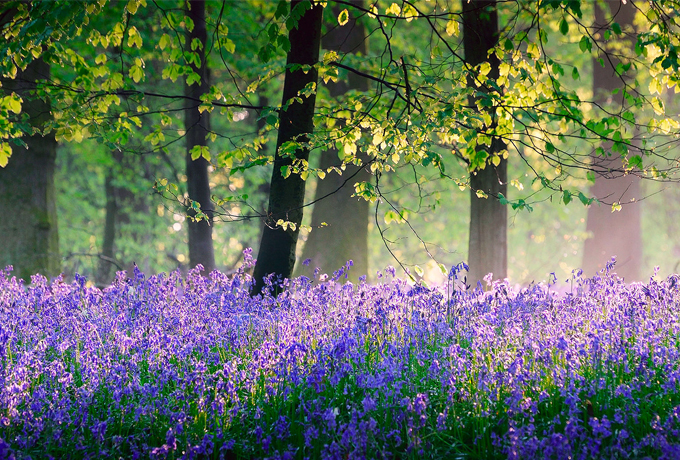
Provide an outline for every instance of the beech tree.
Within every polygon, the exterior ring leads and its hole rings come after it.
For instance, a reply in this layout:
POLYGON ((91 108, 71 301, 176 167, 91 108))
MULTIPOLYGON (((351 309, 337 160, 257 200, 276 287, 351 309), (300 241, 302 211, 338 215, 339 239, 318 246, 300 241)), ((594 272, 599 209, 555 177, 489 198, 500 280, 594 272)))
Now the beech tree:
POLYGON ((313 119, 315 106, 318 72, 315 66, 319 59, 323 7, 319 4, 306 1, 292 1, 291 6, 291 16, 298 21, 289 32, 290 49, 287 54, 286 69, 282 100, 282 106, 278 123, 278 134, 271 182, 269 204, 256 264, 253 275, 255 281, 253 292, 257 294, 265 287, 265 279, 269 276, 284 278, 290 277, 294 267, 296 255, 295 251, 303 213, 305 181, 299 174, 292 174, 284 177, 285 171, 293 166, 294 161, 307 163, 309 156, 309 147, 294 145, 291 150, 285 149, 291 141, 304 144, 313 130, 313 119))
MULTIPOLYGON (((489 273, 493 273, 495 279, 504 279, 507 275, 507 207, 498 200, 488 198, 507 194, 507 160, 502 156, 507 147, 502 138, 494 136, 487 148, 477 147, 483 157, 481 167, 471 172, 470 183, 471 200, 468 263, 469 267, 468 282, 475 285, 489 273), (487 162, 486 158, 493 160, 487 162)), ((465 62, 474 67, 487 62, 490 66, 487 76, 495 82, 499 77, 499 59, 493 51, 499 41, 499 28, 496 1, 476 0, 463 0, 463 35, 465 62)), ((481 92, 502 92, 501 88, 478 84, 472 76, 467 84, 481 92)), ((470 105, 475 105, 478 98, 471 97, 470 105)))
MULTIPOLYGON (((362 165, 348 164, 342 175, 333 172, 317 180, 311 219, 312 232, 308 236, 304 245, 301 260, 310 259, 309 269, 321 268, 324 273, 339 269, 349 260, 353 260, 353 267, 349 274, 349 278, 354 281, 368 272, 368 234, 369 202, 354 196, 354 183, 370 181, 370 173, 366 165, 367 157, 362 157, 362 165)), ((350 17, 342 24, 338 24, 337 19, 342 10, 336 6, 332 10, 332 22, 328 23, 328 30, 322 38, 322 49, 334 51, 343 56, 355 54, 365 56, 367 49, 365 26, 354 16, 350 17)), ((332 98, 339 98, 350 90, 365 92, 369 90, 368 79, 348 71, 345 77, 335 82, 328 82, 327 87, 332 98)), ((338 149, 333 147, 321 153, 319 168, 323 171, 343 166, 339 158, 338 149)), ((361 8, 366 3, 362 0, 354 0, 353 4, 361 8)))
POLYGON ((41 83, 50 80, 50 66, 43 58, 34 60, 13 78, 1 80, 5 101, 14 101, 11 109, 21 116, 20 122, 26 133, 20 137, 21 145, 15 148, 16 152, 11 161, 0 169, 0 231, 4 247, 0 252, 0 266, 13 265, 16 274, 28 282, 36 272, 48 276, 57 276, 60 272, 61 261, 59 256, 58 229, 55 198, 54 173, 57 145, 54 134, 48 127, 52 120, 50 101, 45 96, 41 89, 41 83))
POLYGON ((186 103, 185 114, 186 144, 186 169, 188 196, 193 206, 199 206, 204 218, 196 219, 197 211, 192 207, 188 211, 188 230, 189 264, 191 268, 201 263, 206 274, 215 268, 212 233, 213 223, 213 204, 211 198, 208 167, 210 158, 207 137, 210 127, 210 112, 200 107, 201 97, 209 92, 210 84, 206 58, 208 44, 207 37, 205 2, 201 0, 192 0, 187 2, 187 15, 194 27, 188 27, 186 44, 198 58, 191 61, 192 75, 198 75, 197 82, 189 82, 188 76, 185 86, 186 103))
MULTIPOLYGON (((304 180, 341 174, 348 181, 351 167, 374 174, 364 180, 351 180, 355 195, 376 205, 376 216, 410 225, 416 214, 384 195, 381 180, 400 168, 426 168, 474 196, 473 208, 482 203, 494 210, 493 202, 513 210, 528 210, 536 205, 535 193, 546 190, 553 201, 595 203, 587 191, 567 181, 603 171, 592 159, 609 149, 617 158, 609 175, 634 175, 659 180, 676 180, 678 164, 673 149, 680 126, 676 114, 666 114, 661 95, 678 83, 676 0, 636 3, 638 28, 633 55, 617 55, 598 40, 622 41, 626 36, 620 23, 613 21, 593 28, 593 4, 576 1, 448 2, 392 2, 368 5, 335 0, 338 25, 360 20, 371 40, 366 59, 354 59, 348 51, 332 49, 319 54, 317 24, 306 26, 309 14, 320 6, 309 2, 216 4, 210 18, 213 56, 222 67, 222 80, 201 92, 198 113, 212 112, 211 125, 219 112, 234 120, 246 109, 256 112, 264 126, 257 134, 232 136, 211 130, 207 135, 217 148, 189 150, 228 174, 243 174, 258 166, 273 167, 271 191, 256 276, 258 282, 270 275, 290 276, 303 207, 304 180), (593 57, 611 62, 617 77, 629 83, 620 87, 621 109, 611 111, 583 90, 578 64, 593 57), (370 82, 369 91, 352 91, 315 107, 317 76, 327 84, 349 75, 370 82), (223 18, 231 7, 257 11, 257 20, 236 15, 235 24, 247 23, 254 33, 238 35, 229 30, 223 18), (284 82, 282 105, 263 108, 249 100, 266 88, 270 98, 284 82), (310 167, 309 153, 336 150, 342 163, 310 167), (505 160, 519 164, 517 177, 504 177, 505 160), (276 151, 264 148, 270 134, 276 133, 276 151), (463 164, 463 173, 452 172, 446 165, 463 164), (480 20, 478 31, 470 24, 480 20)), ((114 149, 133 141, 155 152, 166 152, 173 144, 186 145, 184 123, 177 123, 172 111, 184 111, 192 97, 170 84, 178 79, 200 81, 200 39, 187 42, 191 20, 177 4, 150 3, 134 0, 121 5, 121 17, 92 28, 88 19, 100 18, 101 4, 34 2, 8 2, 19 14, 2 29, 5 40, 0 43, 0 72, 9 81, 44 53, 57 68, 69 69, 68 77, 53 78, 41 86, 56 118, 45 127, 60 142, 77 142, 88 137, 114 149), (148 87, 147 75, 153 71, 167 84, 148 87), (142 27, 149 16, 157 20, 157 29, 142 27), (109 47, 121 49, 114 56, 109 47)), ((0 103, 0 163, 6 163, 21 134, 31 132, 12 109, 22 111, 20 99, 10 94, 0 103)), ((171 179, 158 178, 158 190, 169 190, 190 213, 209 209, 209 205, 185 196, 171 179)), ((495 217, 477 229, 502 231, 505 217, 495 217)), ((246 193, 235 192, 223 202, 247 204, 246 193)), ((499 245, 499 234, 478 246, 485 250, 499 245)), ((502 251, 487 257, 504 266, 502 251)), ((257 214, 241 215, 242 208, 233 212, 237 219, 253 218, 257 214)), ((502 277, 503 268, 479 268, 502 277)), ((471 260, 477 257, 471 240, 471 260)))
MULTIPOLYGON (((583 266, 584 273, 590 277, 603 268, 613 255, 617 257, 615 271, 627 281, 639 280, 642 260, 642 246, 640 212, 640 205, 635 202, 641 198, 640 179, 637 175, 621 172, 621 154, 611 152, 611 142, 604 145, 604 152, 593 155, 592 163, 595 169, 595 183, 590 189, 590 194, 604 203, 593 203, 588 209, 586 230, 593 235, 585 241, 584 249, 583 266), (621 204, 620 210, 612 212, 611 203, 621 204)), ((634 20, 637 9, 633 2, 624 2, 620 0, 608 0, 603 3, 595 2, 594 13, 597 43, 603 54, 608 53, 605 59, 600 60, 601 56, 593 57, 593 87, 594 99, 598 105, 611 112, 623 112, 626 102, 624 97, 626 86, 631 84, 632 77, 617 74, 616 68, 624 62, 622 56, 632 53, 636 40, 634 20), (617 23, 621 28, 625 38, 614 47, 604 39, 607 28, 611 23, 617 23)))

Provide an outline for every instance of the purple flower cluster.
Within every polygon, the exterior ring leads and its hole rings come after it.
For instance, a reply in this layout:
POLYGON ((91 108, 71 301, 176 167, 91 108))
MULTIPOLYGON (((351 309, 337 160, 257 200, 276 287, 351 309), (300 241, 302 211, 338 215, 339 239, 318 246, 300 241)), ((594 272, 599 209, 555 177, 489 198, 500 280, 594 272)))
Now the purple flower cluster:
POLYGON ((113 285, 102 290, 89 286, 81 276, 69 284, 35 275, 28 287, 4 269, 0 284, 0 458, 396 458, 507 458, 511 459, 680 458, 680 281, 677 276, 629 286, 608 272, 588 280, 575 276, 570 291, 559 295, 550 284, 520 288, 497 282, 488 290, 468 289, 458 280, 461 266, 454 267, 448 286, 431 289, 397 280, 388 268, 377 285, 302 278, 284 281, 286 289, 277 296, 249 297, 250 277, 243 270, 231 278, 216 271, 203 278, 196 269, 183 279, 178 272, 148 277, 136 270, 130 279, 120 272, 113 285))

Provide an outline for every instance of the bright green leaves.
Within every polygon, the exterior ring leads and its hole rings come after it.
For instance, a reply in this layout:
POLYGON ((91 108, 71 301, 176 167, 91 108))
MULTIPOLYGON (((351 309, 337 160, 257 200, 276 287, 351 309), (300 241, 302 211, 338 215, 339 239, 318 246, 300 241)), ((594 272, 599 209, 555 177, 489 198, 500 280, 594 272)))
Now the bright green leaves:
POLYGON ((301 97, 306 98, 312 95, 316 94, 317 86, 316 82, 309 82, 305 87, 298 92, 298 95, 301 97))
POLYGON ((209 162, 211 158, 208 146, 198 145, 194 145, 190 151, 190 155, 193 162, 194 161, 202 157, 209 162))
MULTIPOLYGON (((0 167, 4 168, 7 164, 8 160, 12 154, 12 150, 10 144, 5 140, 20 138, 22 134, 18 127, 19 123, 15 124, 16 116, 20 114, 22 110, 22 98, 18 95, 14 93, 0 98, 0 167)), ((16 144, 16 140, 12 141, 16 144)))
POLYGON ((356 196, 362 198, 367 201, 371 203, 375 203, 378 198, 377 190, 373 184, 369 182, 358 182, 354 184, 355 192, 352 196, 356 196))
POLYGON ((61 126, 56 129, 55 134, 55 139, 58 141, 76 142, 79 143, 85 139, 89 137, 89 131, 84 127, 75 125, 77 126, 61 126))
POLYGON ((338 16, 338 24, 339 26, 343 26, 348 23, 349 19, 349 13, 347 9, 343 9, 338 16))
POLYGON ((289 226, 293 232, 296 230, 297 224, 293 222, 287 221, 282 220, 284 219, 281 219, 277 220, 276 225, 281 227, 284 231, 288 231, 289 226))
POLYGON ((318 66, 318 73, 319 79, 326 83, 330 81, 337 82, 339 74, 338 67, 334 63, 340 60, 340 58, 337 52, 331 50, 325 52, 321 62, 318 66))
POLYGON ((143 43, 142 38, 138 30, 132 25, 128 30, 128 34, 127 47, 136 47, 141 49, 143 43))
POLYGON ((665 109, 663 101, 657 96, 656 96, 651 99, 651 105, 656 115, 657 115, 661 116, 665 114, 665 109))
POLYGON ((22 100, 17 94, 13 93, 11 95, 5 96, 0 99, 0 107, 2 110, 6 110, 15 114, 21 113, 22 107, 22 100))
POLYGON ((393 222, 400 224, 406 223, 408 219, 409 215, 409 210, 403 209, 398 212, 394 210, 390 209, 385 212, 384 217, 384 221, 387 226, 393 222))
POLYGON ((162 130, 159 128, 153 131, 147 135, 144 139, 144 141, 149 143, 153 146, 159 145, 161 143, 165 141, 165 135, 162 130))
POLYGON ((126 3, 126 8, 127 12, 133 15, 137 13, 139 7, 142 6, 146 6, 146 0, 129 0, 127 4, 126 3))
POLYGON ((457 19, 453 18, 447 22, 445 31, 448 36, 458 36, 460 33, 460 25, 457 19))
POLYGON ((129 72, 129 76, 135 83, 139 83, 144 77, 144 65, 143 61, 139 58, 135 58, 134 64, 130 66, 129 72))
POLYGON ((585 53, 586 52, 590 53, 592 50, 592 43, 590 39, 585 35, 580 39, 579 43, 579 47, 581 51, 585 53))
POLYGON ((0 142, 0 167, 2 167, 3 168, 7 166, 9 158, 10 158, 12 154, 12 150, 8 142, 0 142))
POLYGON ((390 6, 385 9, 385 13, 386 15, 399 16, 401 12, 401 7, 396 3, 392 3, 390 6))
POLYGON ((168 34, 167 33, 163 33, 159 41, 158 46, 161 50, 165 50, 168 47, 172 47, 172 40, 168 34))
POLYGON ((627 168, 625 169, 629 170, 635 168, 642 170, 644 166, 643 165, 643 161, 641 156, 639 155, 635 155, 627 159, 627 168))

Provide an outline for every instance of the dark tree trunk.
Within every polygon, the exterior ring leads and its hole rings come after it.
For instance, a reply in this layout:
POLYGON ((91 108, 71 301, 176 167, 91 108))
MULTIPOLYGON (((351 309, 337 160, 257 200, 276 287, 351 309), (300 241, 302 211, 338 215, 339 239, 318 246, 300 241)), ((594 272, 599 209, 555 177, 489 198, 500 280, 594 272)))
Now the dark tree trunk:
MULTIPOLYGON (((56 276, 60 271, 61 263, 59 253, 54 177, 57 144, 54 135, 50 133, 44 136, 38 133, 22 137, 28 148, 14 147, 13 154, 5 168, 0 168, 0 229, 2 239, 2 250, 0 250, 0 268, 10 264, 14 266, 16 275, 30 282, 30 275, 38 273, 48 276, 56 276)), ((41 58, 34 61, 13 80, 2 81, 5 94, 15 92, 23 98, 23 112, 28 115, 31 126, 40 129, 52 118, 50 103, 35 98, 28 93, 36 86, 36 81, 50 78, 50 65, 41 58)))
MULTIPOLYGON (((507 160, 501 159, 500 164, 496 167, 489 161, 484 169, 472 172, 470 177, 471 193, 470 228, 468 262, 470 269, 467 281, 473 286, 489 273, 493 273, 494 279, 504 279, 507 275, 507 208, 495 198, 500 192, 507 197, 507 160), (486 199, 476 197, 479 189, 489 195, 486 199)), ((476 0, 462 0, 463 12, 463 41, 466 62, 473 66, 488 61, 491 67, 488 77, 496 80, 499 74, 499 63, 495 55, 488 57, 488 52, 498 44, 499 28, 496 1, 476 0)), ((495 138, 488 149, 489 158, 507 147, 501 139, 495 138)))
MULTIPOLYGON (((254 272, 253 294, 258 294, 263 290, 265 277, 272 274, 276 277, 287 278, 291 276, 295 261, 297 240, 303 213, 305 182, 298 174, 292 174, 284 179, 280 168, 292 165, 293 159, 278 152, 283 143, 294 140, 304 143, 313 131, 313 119, 316 96, 313 94, 299 102, 292 103, 285 111, 280 112, 277 145, 272 176, 267 221, 264 229, 254 272), (280 219, 297 224, 294 229, 289 226, 286 231, 275 223, 280 219)), ((322 13, 323 7, 315 2, 312 8, 306 10, 300 19, 296 28, 288 32, 291 47, 287 57, 287 67, 285 75, 282 105, 294 97, 309 83, 317 83, 318 77, 317 69, 313 67, 305 73, 301 70, 291 71, 290 66, 294 64, 313 65, 317 63, 319 55, 322 13)), ((302 160, 308 160, 309 150, 304 147, 295 152, 295 157, 302 160)), ((292 1, 291 9, 302 7, 310 3, 303 1, 292 1)))
POLYGON ((116 231, 116 223, 118 216, 118 205, 116 197, 116 188, 114 185, 114 173, 110 171, 106 174, 105 183, 106 203, 105 210, 105 223, 102 246, 100 253, 101 258, 99 262, 97 274, 97 281, 99 285, 105 285, 111 282, 111 270, 113 265, 116 231))
POLYGON ((196 38, 202 45, 194 51, 200 55, 200 68, 192 64, 192 69, 201 77, 200 84, 185 85, 185 94, 188 98, 185 113, 186 145, 186 165, 188 194, 190 199, 199 203, 203 212, 209 218, 195 222, 191 219, 196 213, 188 209, 188 223, 189 264, 192 269, 198 264, 203 264, 205 274, 215 269, 214 250, 212 237, 213 209, 210 193, 208 161, 202 157, 192 160, 190 151, 196 146, 207 146, 207 135, 210 129, 208 112, 199 113, 199 97, 209 91, 209 74, 206 63, 206 56, 207 34, 205 16, 205 3, 201 0, 190 0, 188 4, 189 10, 186 15, 193 20, 194 26, 193 30, 187 33, 187 50, 191 49, 191 43, 196 38))
MULTIPOLYGON (((342 266, 349 260, 353 260, 353 267, 349 274, 350 280, 357 282, 359 276, 368 274, 368 225, 369 203, 365 200, 352 197, 354 183, 370 180, 370 172, 364 167, 360 168, 354 165, 347 165, 343 175, 329 174, 322 180, 317 180, 317 185, 311 223, 313 230, 309 235, 303 249, 302 259, 311 259, 310 270, 319 267, 324 273, 336 270, 342 266), (344 180, 356 173, 353 179, 343 186, 344 180), (323 222, 328 223, 328 227, 320 227, 323 222)), ((322 48, 346 54, 351 53, 366 54, 366 34, 364 26, 352 17, 343 27, 336 24, 322 39, 322 48)), ((364 91, 368 90, 368 83, 365 78, 349 73, 347 80, 327 84, 332 97, 338 97, 353 89, 364 91)), ((331 149, 322 153, 319 167, 325 170, 332 166, 341 166, 337 149, 331 149)), ((358 7, 364 7, 364 0, 353 0, 358 7)), ((339 8, 332 16, 336 17, 340 12, 339 8)))
MULTIPOLYGON (((638 203, 623 204, 621 211, 611 212, 611 206, 603 204, 592 204, 588 209, 586 230, 593 235, 585 240, 584 249, 583 268, 585 276, 591 276, 604 267, 613 255, 617 257, 615 271, 627 281, 639 280, 642 257, 642 245, 640 207, 638 203)), ((640 180, 635 176, 614 172, 622 168, 620 154, 613 154, 605 158, 598 156, 592 157, 594 167, 597 171, 595 184, 590 189, 591 195, 608 203, 616 202, 629 203, 631 199, 640 199, 640 180)), ((620 61, 611 55, 611 61, 604 58, 605 66, 601 66, 597 59, 593 59, 593 84, 594 100, 609 111, 617 111, 623 102, 621 92, 616 96, 612 95, 613 90, 623 88, 624 82, 615 73, 614 68, 620 61)), ((605 3, 609 8, 614 21, 620 25, 624 31, 632 29, 636 8, 630 0, 624 4, 621 0, 607 0, 605 3)), ((596 1, 595 6, 595 26, 601 28, 599 45, 610 51, 601 36, 610 23, 610 16, 596 1)), ((609 153, 612 145, 605 146, 605 151, 609 153)))

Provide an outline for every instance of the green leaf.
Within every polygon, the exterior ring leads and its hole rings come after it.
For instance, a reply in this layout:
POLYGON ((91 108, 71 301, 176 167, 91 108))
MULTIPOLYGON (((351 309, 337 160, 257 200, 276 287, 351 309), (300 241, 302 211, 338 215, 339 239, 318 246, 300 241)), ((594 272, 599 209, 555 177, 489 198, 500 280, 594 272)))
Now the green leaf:
POLYGON ((338 16, 338 22, 339 26, 343 26, 348 23, 349 19, 349 14, 347 9, 343 9, 338 16))
POLYGON ((583 36, 580 41, 579 43, 579 47, 582 52, 590 52, 592 49, 592 44, 589 38, 585 36, 583 36))
POLYGON ((416 265, 415 264, 414 269, 416 273, 419 277, 423 277, 424 273, 423 269, 418 265, 416 265))
POLYGON ((616 35, 620 35, 622 34, 622 30, 620 26, 617 22, 613 22, 611 27, 613 31, 616 35))
POLYGON ((126 6, 126 10, 132 15, 134 15, 137 11, 140 3, 145 6, 147 2, 143 1, 141 2, 138 0, 129 0, 126 6))
POLYGON ((223 40, 222 39, 222 44, 225 50, 230 53, 233 54, 235 51, 235 44, 231 39, 227 38, 223 40))
POLYGON ((202 145, 194 145, 189 152, 191 155, 191 160, 194 161, 198 160, 200 158, 202 153, 201 149, 202 145))
POLYGON ((570 191, 566 190, 563 191, 562 200, 565 205, 568 205, 572 200, 572 195, 570 191))
POLYGON ((22 101, 20 97, 15 94, 12 94, 12 95, 6 98, 7 104, 8 109, 16 114, 22 113, 21 112, 22 108, 21 103, 22 101))
POLYGON ((569 30, 569 26, 565 18, 562 18, 559 27, 560 32, 564 35, 568 35, 567 34, 569 30))
POLYGON ((505 196, 501 193, 499 192, 498 194, 498 198, 501 205, 507 205, 509 202, 505 196))
POLYGON ((643 169, 643 161, 640 155, 635 155, 628 160, 628 165, 631 167, 636 167, 640 169, 643 169))
POLYGON ((171 45, 172 41, 169 35, 165 33, 160 38, 158 46, 159 46, 161 50, 163 50, 169 45, 171 45))
POLYGON ((388 15, 399 16, 401 12, 401 8, 396 3, 392 3, 387 9, 386 7, 385 14, 388 15))
POLYGON ((629 111, 625 111, 622 115, 622 118, 628 122, 632 125, 636 124, 635 123, 635 117, 633 113, 629 111))
POLYGON ((277 6, 277 8, 275 14, 275 19, 279 19, 286 16, 287 15, 289 10, 288 7, 288 2, 285 0, 280 0, 277 6))
POLYGON ((138 65, 134 65, 130 67, 129 74, 129 75, 133 80, 136 84, 137 83, 144 77, 144 73, 141 67, 137 66, 138 65))
POLYGON ((447 22, 446 27, 446 32, 448 36, 458 36, 459 34, 459 25, 458 21, 454 18, 447 22))
POLYGON ((579 192, 579 196, 578 194, 579 199, 583 205, 589 205, 593 202, 593 198, 589 198, 586 196, 581 192, 579 192))
POLYGON ((580 77, 580 75, 578 70, 575 66, 572 71, 572 77, 574 80, 578 80, 580 77))
POLYGON ((0 143, 0 167, 5 168, 8 163, 8 161, 12 154, 12 150, 9 144, 5 142, 1 142, 3 143, 0 143))

